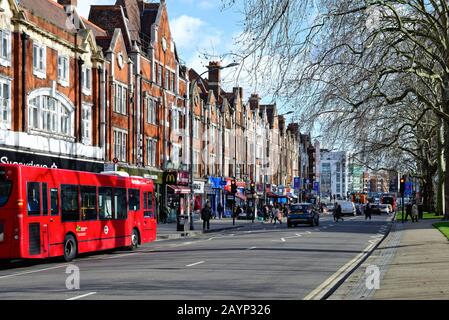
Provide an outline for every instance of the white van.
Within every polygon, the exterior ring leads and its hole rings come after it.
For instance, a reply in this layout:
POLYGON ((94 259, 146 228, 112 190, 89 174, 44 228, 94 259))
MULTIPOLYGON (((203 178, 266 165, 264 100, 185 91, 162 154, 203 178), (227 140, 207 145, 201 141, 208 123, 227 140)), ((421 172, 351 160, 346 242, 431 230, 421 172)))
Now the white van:
POLYGON ((350 201, 338 201, 338 203, 341 207, 342 216, 343 215, 351 215, 356 216, 356 209, 354 203, 350 201))

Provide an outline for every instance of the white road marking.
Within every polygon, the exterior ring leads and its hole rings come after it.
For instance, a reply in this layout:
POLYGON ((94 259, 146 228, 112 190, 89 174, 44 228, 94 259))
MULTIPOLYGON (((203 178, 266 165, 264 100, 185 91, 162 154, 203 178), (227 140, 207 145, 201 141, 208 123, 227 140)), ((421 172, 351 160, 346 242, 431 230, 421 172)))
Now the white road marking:
POLYGON ((319 286, 305 297, 304 296, 304 300, 320 299, 323 294, 327 292, 326 288, 331 288, 334 284, 338 282, 339 280, 346 272, 348 270, 358 263, 360 259, 376 245, 373 243, 371 243, 360 253, 354 258, 343 266, 336 272, 319 286))
POLYGON ((286 242, 285 238, 281 238, 282 243, 283 242, 286 242))
POLYGON ((197 265, 198 265, 206 262, 204 261, 199 261, 201 262, 197 262, 192 264, 186 265, 186 267, 189 267, 197 265))
POLYGON ((68 300, 75 300, 83 298, 89 296, 96 294, 96 292, 92 292, 82 295, 67 299, 68 300))
POLYGON ((305 233, 310 234, 313 232, 308 231, 305 233))
POLYGON ((246 250, 252 250, 258 248, 256 247, 251 247, 246 250))
POLYGON ((18 276, 29 274, 46 271, 61 268, 66 267, 69 265, 67 264, 63 264, 65 265, 61 265, 53 267, 41 269, 24 272, 11 274, 2 276, 0 276, 0 279, 3 279, 18 276))
POLYGON ((321 230, 317 228, 315 229, 313 230, 315 231, 319 231, 321 230))

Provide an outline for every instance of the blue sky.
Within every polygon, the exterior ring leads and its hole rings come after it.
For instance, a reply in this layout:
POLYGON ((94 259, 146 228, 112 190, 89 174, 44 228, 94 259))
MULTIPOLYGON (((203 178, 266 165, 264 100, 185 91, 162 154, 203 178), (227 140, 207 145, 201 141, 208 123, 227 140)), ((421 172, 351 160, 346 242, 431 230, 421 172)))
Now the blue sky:
MULTIPOLYGON (((203 66, 208 62, 198 56, 202 52, 206 52, 219 55, 232 49, 233 41, 233 37, 242 32, 239 27, 240 15, 234 8, 230 9, 222 10, 222 4, 220 0, 166 0, 167 5, 171 29, 181 59, 190 67, 192 67, 199 72, 206 70, 203 66)), ((90 5, 94 4, 97 5, 114 4, 116 0, 78 0, 78 10, 82 16, 88 17, 90 5)))
MULTIPOLYGON (((217 56, 234 50, 234 38, 242 33, 241 21, 243 18, 237 7, 222 9, 222 0, 166 0, 170 22, 171 31, 175 40, 180 58, 189 68, 193 68, 199 73, 208 70, 204 67, 210 62, 199 54, 206 52, 217 56)), ((244 91, 244 99, 248 99, 255 89, 244 82, 242 78, 237 79, 236 76, 237 67, 222 71, 224 90, 231 91, 235 86, 243 87, 244 91)), ((78 11, 84 17, 88 18, 90 5, 101 5, 114 4, 117 0, 78 0, 78 11)), ((266 96, 262 96, 262 103, 270 103, 271 99, 266 96)), ((285 111, 281 104, 278 100, 277 106, 280 113, 284 113, 285 111)), ((232 62, 228 60, 224 64, 232 62)))

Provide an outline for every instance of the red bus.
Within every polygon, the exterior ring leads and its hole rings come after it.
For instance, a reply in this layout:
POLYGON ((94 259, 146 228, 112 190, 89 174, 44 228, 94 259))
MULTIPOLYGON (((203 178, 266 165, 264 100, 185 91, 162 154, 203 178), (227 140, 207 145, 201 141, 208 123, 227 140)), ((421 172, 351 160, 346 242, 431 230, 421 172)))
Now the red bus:
POLYGON ((0 167, 0 259, 14 259, 19 258, 30 259, 63 256, 66 261, 72 261, 77 254, 123 247, 135 248, 139 245, 156 239, 156 225, 154 207, 154 186, 152 180, 139 177, 125 177, 110 173, 98 174, 86 172, 16 165, 2 165, 0 167))
POLYGON ((380 198, 380 203, 383 204, 389 204, 392 206, 393 212, 396 208, 396 198, 394 194, 382 194, 380 198))

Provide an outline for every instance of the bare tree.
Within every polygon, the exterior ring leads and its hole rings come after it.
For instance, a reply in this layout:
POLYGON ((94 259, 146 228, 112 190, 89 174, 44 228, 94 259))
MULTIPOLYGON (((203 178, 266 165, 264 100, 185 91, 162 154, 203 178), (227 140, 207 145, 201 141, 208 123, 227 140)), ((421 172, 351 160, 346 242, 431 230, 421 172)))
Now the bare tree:
MULTIPOLYGON (((252 79, 265 88, 265 93, 281 99, 294 107, 311 128, 318 126, 330 141, 354 147, 363 145, 370 153, 368 160, 378 166, 399 161, 406 157, 416 160, 416 169, 421 171, 427 168, 429 172, 414 173, 429 180, 437 159, 436 138, 438 118, 447 128, 449 120, 449 13, 447 0, 396 0, 386 1, 314 0, 241 0, 240 3, 244 13, 244 31, 239 41, 240 51, 233 53, 253 75, 252 79)), ((449 209, 449 170, 445 171, 445 207, 449 209)), ((443 144, 446 163, 449 159, 449 130, 445 130, 446 135, 443 144)), ((223 0, 225 5, 231 6, 236 5, 235 1, 223 0)))

